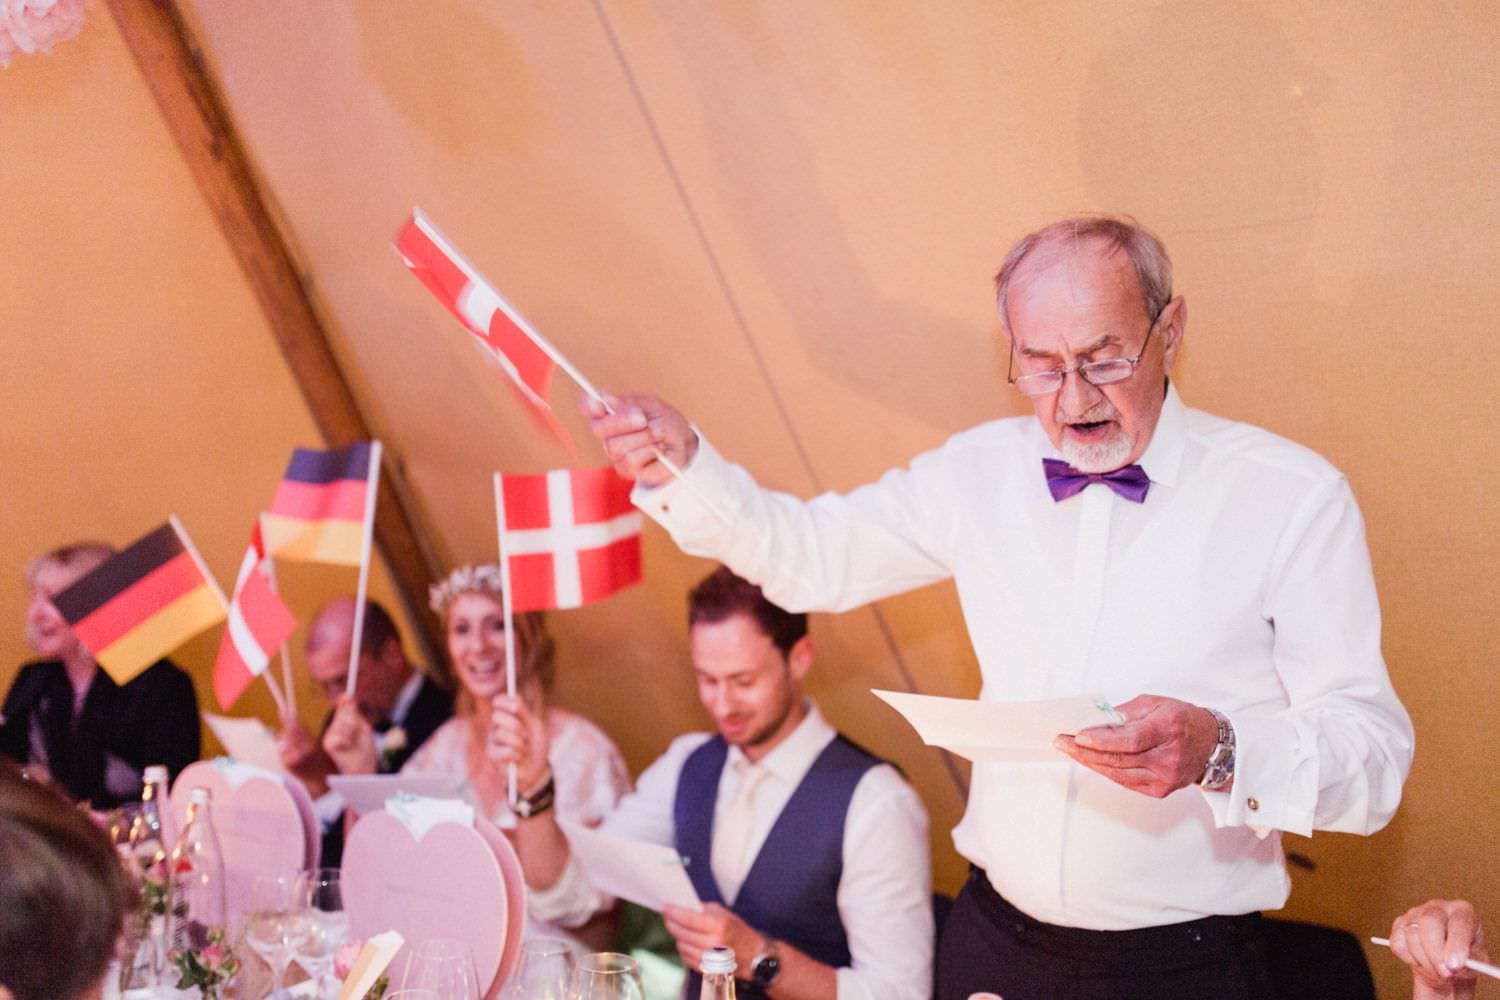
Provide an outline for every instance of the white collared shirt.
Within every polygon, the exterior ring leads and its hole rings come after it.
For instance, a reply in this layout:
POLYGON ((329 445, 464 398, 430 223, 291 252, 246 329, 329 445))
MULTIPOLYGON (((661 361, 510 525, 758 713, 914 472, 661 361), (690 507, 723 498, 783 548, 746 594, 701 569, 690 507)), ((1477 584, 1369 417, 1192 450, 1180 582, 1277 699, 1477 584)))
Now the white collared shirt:
MULTIPOLYGON (((930 993, 934 934, 927 815, 918 796, 892 766, 879 765, 867 771, 856 786, 846 816, 837 906, 850 949, 851 966, 836 970, 838 1000, 905 1000, 930 993)), ((634 791, 624 797, 599 827, 612 835, 662 845, 674 844, 674 806, 679 775, 688 756, 712 736, 695 732, 675 739, 664 754, 640 775, 634 791)), ((778 816, 819 755, 837 733, 809 701, 807 717, 757 763, 768 774, 757 793, 748 849, 751 856, 758 854, 778 816)), ((597 894, 571 856, 563 875, 551 888, 530 891, 529 902, 534 914, 563 924, 597 908, 597 894)), ((715 835, 723 828, 717 821, 734 798, 742 771, 734 763, 746 759, 738 747, 729 748, 715 801, 715 835)))
POLYGON ((952 577, 982 672, 981 699, 1010 701, 1096 693, 1117 704, 1141 694, 1159 694, 1218 709, 1230 718, 1238 739, 1236 779, 1229 794, 1182 789, 1160 801, 1129 791, 1061 757, 1056 764, 976 764, 966 814, 953 833, 958 851, 986 871, 997 890, 1021 909, 1049 923, 1097 929, 1126 929, 1280 907, 1290 887, 1276 831, 1332 830, 1368 834, 1387 823, 1399 801, 1414 744, 1410 720, 1391 687, 1380 649, 1380 618, 1362 520, 1346 480, 1320 456, 1265 431, 1188 409, 1172 387, 1141 464, 1153 482, 1144 503, 1135 505, 1100 483, 1059 504, 1047 491, 1040 459, 1057 455, 1033 417, 995 421, 964 432, 871 485, 806 501, 759 488, 744 470, 724 460, 704 438, 683 482, 635 490, 634 500, 689 553, 719 558, 788 610, 842 610, 952 577))

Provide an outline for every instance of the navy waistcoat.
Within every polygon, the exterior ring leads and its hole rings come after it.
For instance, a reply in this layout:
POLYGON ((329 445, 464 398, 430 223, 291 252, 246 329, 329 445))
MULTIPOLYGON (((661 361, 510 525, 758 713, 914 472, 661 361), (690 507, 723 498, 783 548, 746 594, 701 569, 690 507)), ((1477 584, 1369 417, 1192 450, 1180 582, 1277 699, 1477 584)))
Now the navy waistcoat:
MULTIPOLYGON (((856 785, 868 769, 883 762, 839 735, 819 755, 778 816, 750 868, 731 910, 758 932, 787 943, 815 959, 836 968, 850 964, 848 943, 837 908, 837 891, 841 879, 843 838, 847 811, 856 785)), ((674 806, 675 846, 687 863, 687 872, 701 900, 726 905, 710 867, 714 810, 728 746, 717 734, 687 757, 679 778, 674 806)), ((699 977, 690 973, 687 997, 697 997, 699 977)), ((763 996, 761 992, 743 986, 738 993, 742 1000, 763 996)), ((736 974, 743 980, 751 970, 741 967, 736 974)))

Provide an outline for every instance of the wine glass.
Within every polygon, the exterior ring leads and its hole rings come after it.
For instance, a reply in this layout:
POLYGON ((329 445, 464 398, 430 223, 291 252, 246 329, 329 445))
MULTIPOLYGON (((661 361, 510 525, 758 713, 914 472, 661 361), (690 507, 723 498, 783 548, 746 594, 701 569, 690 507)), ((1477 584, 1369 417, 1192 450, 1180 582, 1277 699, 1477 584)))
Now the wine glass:
POLYGON ((410 957, 402 983, 402 990, 417 989, 429 989, 435 991, 439 1000, 480 1000, 483 994, 479 987, 475 963, 467 943, 454 939, 431 939, 419 943, 410 957))
POLYGON ((299 890, 299 875, 272 876, 261 875, 254 878, 251 894, 251 909, 246 918, 246 938, 252 949, 266 961, 273 973, 272 997, 276 1000, 288 1000, 290 995, 284 985, 285 972, 296 950, 300 948, 309 932, 308 907, 306 897, 299 890))
POLYGON ((573 971, 570 984, 569 1000, 644 1000, 644 990, 638 965, 629 955, 605 952, 586 955, 579 960, 573 971))
POLYGON ((296 950, 296 959, 314 980, 315 996, 324 996, 327 979, 332 977, 335 953, 346 943, 349 933, 349 919, 343 908, 340 884, 340 870, 336 868, 322 868, 303 873, 299 879, 299 895, 307 904, 308 932, 296 950))
POLYGON ((517 972, 504 993, 505 1000, 566 1000, 568 987, 574 963, 571 950, 565 941, 549 938, 533 938, 524 942, 517 972))

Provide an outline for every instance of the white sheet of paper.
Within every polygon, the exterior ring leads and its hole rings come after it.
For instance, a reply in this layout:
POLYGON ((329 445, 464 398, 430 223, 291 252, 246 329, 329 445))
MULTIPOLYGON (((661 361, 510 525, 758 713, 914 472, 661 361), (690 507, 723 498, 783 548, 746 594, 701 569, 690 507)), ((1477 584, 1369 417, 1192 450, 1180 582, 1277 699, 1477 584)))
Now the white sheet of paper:
POLYGON ((402 935, 393 929, 373 936, 366 940, 338 995, 338 1000, 360 1000, 390 964, 404 943, 402 935))
POLYGON ((657 911, 668 904, 701 909, 701 904, 678 853, 670 847, 626 839, 559 818, 559 823, 570 844, 574 855, 583 866, 595 888, 657 911))
POLYGON ((280 773, 284 771, 274 734, 260 719, 252 717, 231 717, 204 712, 202 716, 205 722, 224 747, 228 755, 238 761, 280 773))
POLYGON ((925 743, 948 750, 971 761, 1040 762, 1067 759, 1051 745, 1058 734, 1072 734, 1092 726, 1121 724, 1124 720, 1102 697, 1090 696, 1024 702, 993 702, 949 698, 873 689, 873 693, 899 712, 913 727, 925 743))
POLYGON ((330 775, 327 781, 331 790, 337 793, 357 815, 384 809, 388 800, 404 795, 424 799, 462 799, 466 780, 452 776, 387 774, 389 775, 330 775))

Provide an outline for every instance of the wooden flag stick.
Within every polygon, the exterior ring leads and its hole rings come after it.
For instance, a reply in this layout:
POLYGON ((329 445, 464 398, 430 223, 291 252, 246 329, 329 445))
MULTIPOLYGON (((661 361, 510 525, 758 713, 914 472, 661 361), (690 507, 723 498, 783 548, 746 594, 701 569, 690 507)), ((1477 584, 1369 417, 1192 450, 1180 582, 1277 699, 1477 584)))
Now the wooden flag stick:
MULTIPOLYGON (((495 472, 493 478, 497 518, 499 560, 501 574, 503 614, 505 622, 505 653, 507 690, 513 697, 518 693, 515 660, 514 636, 515 630, 512 609, 510 572, 505 547, 506 523, 502 473, 495 472)), ((514 810, 519 800, 516 762, 511 762, 507 770, 507 793, 509 806, 514 810)))
POLYGON ((373 440, 371 444, 360 563, 356 599, 356 610, 350 649, 346 688, 346 694, 352 697, 356 691, 358 668, 367 593, 369 568, 371 556, 375 507, 378 489, 382 447, 380 440, 373 440))
MULTIPOLYGON (((413 218, 425 233, 442 248, 443 252, 459 263, 472 281, 480 282, 495 296, 500 308, 578 387, 612 414, 614 410, 593 383, 557 348, 526 319, 437 228, 420 208, 413 207, 413 218)), ((659 450, 653 447, 653 454, 671 474, 685 485, 694 496, 714 513, 726 527, 733 527, 732 521, 722 510, 685 479, 682 470, 659 450)), ((543 400, 542 404, 550 408, 550 404, 543 400)))
MULTIPOLYGON (((229 601, 223 590, 208 568, 176 514, 169 515, 169 522, 178 538, 217 598, 227 618, 229 611, 229 601)), ((263 673, 279 712, 285 714, 285 696, 278 688, 272 675, 268 671, 263 673)))
MULTIPOLYGON (((294 679, 287 645, 285 641, 280 644, 279 652, 284 688, 285 707, 282 712, 284 716, 295 717, 297 712, 294 679)), ((273 554, 267 552, 263 561, 272 590, 279 593, 273 554)), ((260 537, 264 538, 263 530, 260 537)))

